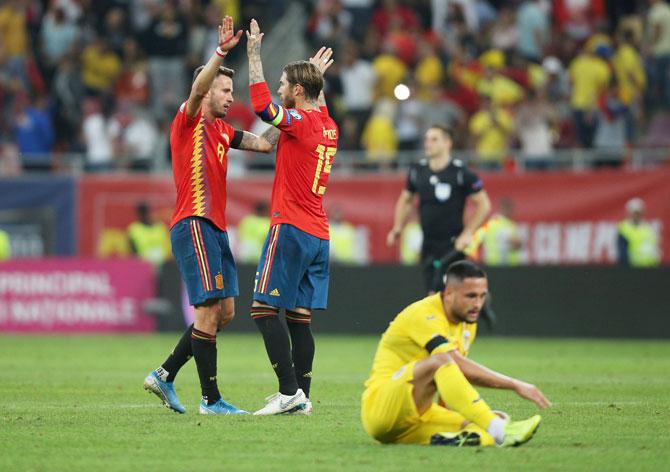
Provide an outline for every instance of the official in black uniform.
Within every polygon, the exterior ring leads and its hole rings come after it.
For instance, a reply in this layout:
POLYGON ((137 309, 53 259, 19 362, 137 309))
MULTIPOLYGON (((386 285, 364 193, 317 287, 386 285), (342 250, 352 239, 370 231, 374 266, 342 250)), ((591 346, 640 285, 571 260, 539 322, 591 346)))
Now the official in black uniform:
POLYGON ((450 153, 452 145, 451 132, 448 127, 441 125, 433 125, 426 132, 424 142, 425 159, 412 165, 409 172, 405 189, 401 193, 396 204, 393 227, 387 237, 387 243, 390 247, 396 243, 411 213, 416 197, 418 196, 420 221, 423 234, 421 261, 425 284, 428 292, 438 291, 441 287, 436 286, 435 280, 441 281, 441 277, 436 277, 436 271, 445 272, 441 268, 441 261, 445 256, 449 259, 457 252, 462 252, 470 242, 475 231, 484 223, 491 209, 490 200, 479 177, 465 166, 460 160, 451 158, 450 153), (464 208, 469 199, 474 206, 473 211, 469 216, 468 221, 464 223, 464 208))

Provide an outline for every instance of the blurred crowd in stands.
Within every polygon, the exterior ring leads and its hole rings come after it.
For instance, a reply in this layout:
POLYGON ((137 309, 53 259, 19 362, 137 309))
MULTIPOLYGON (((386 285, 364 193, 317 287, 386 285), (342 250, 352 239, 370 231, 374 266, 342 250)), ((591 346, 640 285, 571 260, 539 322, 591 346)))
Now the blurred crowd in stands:
MULTIPOLYGON (((512 154, 523 154, 529 169, 550 169, 555 150, 580 148, 597 150, 602 165, 620 165, 631 146, 670 147, 670 5, 661 0, 301 0, 309 18, 304 31, 296 33, 294 40, 306 40, 310 49, 324 44, 335 49, 336 64, 327 72, 327 98, 341 130, 339 150, 363 150, 368 161, 379 166, 391 166, 398 150, 420 150, 424 131, 432 122, 448 123, 455 131, 455 149, 471 149, 479 169, 507 168, 512 154)), ((193 69, 207 60, 215 47, 216 27, 224 13, 233 16, 237 27, 245 27, 253 16, 268 30, 282 17, 289 0, 5 0, 0 7, 0 173, 59 168, 67 155, 82 153, 89 171, 161 169, 168 165, 168 132, 173 113, 187 96, 193 69)), ((236 90, 237 101, 228 118, 246 129, 254 119, 247 107, 247 90, 236 90)), ((242 46, 226 60, 234 67, 247 60, 242 46)))

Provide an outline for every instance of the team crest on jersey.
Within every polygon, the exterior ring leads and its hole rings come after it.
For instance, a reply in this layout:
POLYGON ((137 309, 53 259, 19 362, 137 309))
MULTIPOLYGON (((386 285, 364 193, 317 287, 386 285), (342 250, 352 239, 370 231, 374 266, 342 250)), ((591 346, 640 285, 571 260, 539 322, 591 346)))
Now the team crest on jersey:
POLYGON ((470 346, 471 340, 471 333, 468 331, 464 331, 462 336, 463 338, 463 347, 465 351, 468 351, 470 346))
POLYGON ((435 184, 435 195, 438 201, 442 202, 448 200, 451 194, 451 185, 448 183, 440 183, 435 184))
POLYGON ((402 367, 392 375, 392 380, 397 380, 404 374, 407 369, 407 367, 406 365, 402 367))
POLYGON ((301 115, 298 111, 294 109, 290 109, 289 112, 289 114, 295 118, 297 120, 302 120, 302 116, 301 115))

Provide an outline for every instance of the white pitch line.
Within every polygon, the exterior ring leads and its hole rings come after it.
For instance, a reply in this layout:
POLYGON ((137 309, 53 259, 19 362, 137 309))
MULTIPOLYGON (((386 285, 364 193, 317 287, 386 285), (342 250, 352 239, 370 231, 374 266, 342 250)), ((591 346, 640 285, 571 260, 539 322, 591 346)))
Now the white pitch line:
MULTIPOLYGON (((57 404, 52 404, 40 405, 40 408, 49 409, 64 409, 87 410, 112 409, 142 408, 165 408, 158 403, 151 404, 107 404, 85 405, 57 404)), ((19 410, 25 410, 21 405, 4 405, 2 409, 18 411, 19 410)))
POLYGON ((558 406, 565 405, 570 405, 574 406, 582 405, 607 406, 612 405, 616 406, 623 405, 636 405, 647 404, 651 402, 633 401, 615 401, 578 401, 556 402, 552 402, 552 405, 558 406))

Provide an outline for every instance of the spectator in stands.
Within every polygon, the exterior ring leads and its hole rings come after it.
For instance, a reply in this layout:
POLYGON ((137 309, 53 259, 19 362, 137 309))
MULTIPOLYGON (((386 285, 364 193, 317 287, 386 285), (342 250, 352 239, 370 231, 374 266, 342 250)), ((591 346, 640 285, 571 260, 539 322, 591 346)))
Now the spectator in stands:
POLYGON ((486 6, 482 7, 482 2, 476 2, 469 0, 431 0, 431 9, 432 29, 440 34, 449 34, 455 25, 460 30, 458 35, 465 35, 477 32, 480 26, 479 21, 479 14, 482 13, 485 21, 489 19, 490 11, 486 6))
POLYGON ((163 222, 154 220, 151 215, 150 209, 146 202, 141 202, 136 206, 137 220, 129 225, 127 232, 132 253, 141 259, 151 263, 154 267, 158 268, 171 257, 171 246, 168 228, 163 222))
POLYGON ((82 118, 81 104, 84 94, 84 90, 74 53, 71 53, 62 58, 57 67, 52 81, 51 94, 54 105, 54 116, 55 146, 58 150, 71 151, 78 149, 76 138, 79 134, 82 118))
POLYGON ((103 35, 108 41, 111 49, 120 57, 123 55, 125 42, 129 35, 129 29, 127 25, 127 20, 126 13, 121 7, 112 7, 105 13, 104 18, 103 35))
POLYGON ((670 70, 670 7, 665 0, 648 0, 651 5, 647 18, 647 35, 649 46, 649 102, 652 106, 660 106, 667 110, 670 106, 670 81, 668 77, 670 70))
POLYGON ((655 230, 650 224, 643 221, 645 208, 645 204, 643 200, 639 198, 633 198, 626 203, 626 208, 627 218, 620 223, 618 227, 617 244, 617 259, 619 264, 624 266, 636 268, 653 267, 660 265, 660 250, 658 236, 655 230))
POLYGON ((97 36, 84 50, 81 57, 82 65, 81 71, 82 79, 87 95, 92 96, 112 95, 116 81, 122 69, 122 65, 120 57, 111 49, 107 40, 101 36, 97 36))
POLYGON ((408 75, 408 67, 398 58, 392 45, 387 43, 384 46, 383 52, 375 58, 372 63, 375 73, 378 78, 375 94, 377 97, 394 98, 394 88, 408 75))
POLYGON ((419 147, 422 141, 422 133, 426 127, 433 123, 426 123, 423 114, 424 108, 423 104, 417 96, 415 87, 413 83, 406 84, 410 90, 408 98, 399 100, 396 111, 395 122, 395 126, 400 150, 414 150, 419 147))
POLYGON ((460 105, 444 95, 443 90, 438 84, 429 88, 424 88, 424 96, 418 95, 421 102, 421 117, 422 125, 421 134, 424 135, 430 125, 434 123, 443 123, 449 126, 453 130, 454 134, 453 141, 458 150, 464 148, 467 141, 467 113, 462 109, 460 105))
POLYGON ((584 0, 580 1, 566 0, 552 0, 554 20, 558 29, 566 33, 571 38, 579 42, 584 40, 589 37, 606 18, 605 1, 601 0, 584 0))
POLYGON ((546 73, 546 82, 544 86, 548 102, 553 106, 557 107, 570 96, 570 80, 560 60, 554 56, 546 56, 542 62, 542 66, 546 73))
POLYGON ((186 53, 188 41, 188 34, 187 25, 183 16, 179 15, 173 0, 163 4, 157 15, 150 24, 147 30, 143 32, 143 38, 142 45, 149 58, 150 85, 152 93, 152 112, 157 120, 161 120, 167 117, 170 112, 179 107, 180 101, 187 87, 183 57, 186 53))
POLYGON ((378 79, 377 75, 371 63, 367 60, 360 58, 359 46, 351 40, 344 49, 340 71, 340 78, 342 86, 342 94, 343 104, 346 110, 343 128, 350 133, 345 133, 345 139, 356 148, 359 148, 359 143, 361 131, 369 118, 372 108, 374 96, 375 85, 378 79))
POLYGON ((421 40, 419 28, 410 30, 403 28, 401 20, 395 16, 390 23, 389 31, 386 36, 382 41, 385 44, 390 44, 398 57, 409 69, 413 68, 417 60, 418 52, 418 44, 421 40))
POLYGON ((45 96, 37 96, 31 100, 26 92, 18 94, 14 103, 14 135, 21 158, 23 169, 33 171, 50 170, 52 165, 51 151, 54 143, 54 130, 51 116, 47 107, 49 99, 45 96))
POLYGON ((544 55, 544 51, 549 39, 550 31, 550 25, 548 13, 542 5, 542 0, 526 0, 519 9, 517 16, 517 26, 519 34, 518 46, 517 50, 520 55, 530 61, 540 63, 544 55))
POLYGON ((312 16, 309 20, 307 27, 307 32, 312 38, 314 44, 324 45, 333 48, 336 52, 341 48, 350 36, 350 31, 353 20, 351 13, 344 8, 341 0, 319 0, 312 16))
POLYGON ((7 0, 0 8, 0 38, 5 46, 5 51, 10 57, 17 58, 23 58, 27 55, 29 41, 27 27, 26 8, 25 3, 21 0, 7 0))
POLYGON ((516 49, 519 41, 519 30, 516 17, 514 11, 508 7, 501 7, 497 20, 493 25, 491 31, 491 46, 495 49, 508 53, 516 49))
POLYGON ((515 104, 523 98, 523 88, 514 81, 503 75, 501 72, 505 65, 505 57, 501 50, 493 49, 481 55, 479 61, 483 69, 483 74, 477 81, 476 90, 480 94, 491 98, 494 105, 499 106, 515 104))
POLYGON ((187 64, 189 70, 194 70, 200 65, 207 62, 211 54, 211 50, 215 48, 218 42, 218 31, 217 26, 223 16, 218 5, 214 3, 210 3, 203 12, 199 22, 193 21, 189 30, 187 53, 187 64))
MULTIPOLYGON (((428 100, 432 99, 434 89, 444 82, 445 68, 439 55, 437 45, 432 41, 423 39, 419 44, 418 52, 419 54, 419 59, 414 72, 414 78, 416 83, 418 96, 423 100, 428 100)), ((439 120, 436 122, 443 122, 443 120, 439 120)))
POLYGON ((543 170, 551 168, 554 137, 557 121, 556 110, 546 99, 543 92, 532 88, 527 91, 526 98, 518 107, 515 117, 517 133, 520 143, 523 156, 525 170, 543 170))
POLYGON ((107 98, 102 100, 94 98, 87 98, 83 105, 83 111, 84 119, 82 125, 82 132, 86 156, 86 170, 92 172, 104 172, 113 170, 115 166, 115 152, 118 147, 118 141, 120 130, 118 123, 113 119, 114 105, 111 99, 107 98))
POLYGON ((269 206, 266 201, 260 200, 255 203, 254 212, 243 217, 238 224, 237 231, 239 242, 239 252, 237 256, 241 262, 255 264, 260 258, 270 224, 269 210, 269 206))
POLYGON ((619 88, 616 76, 612 76, 609 87, 601 96, 598 101, 597 114, 597 127, 594 139, 594 146, 596 150, 596 158, 594 162, 596 167, 606 166, 611 167, 619 166, 623 161, 626 151, 627 146, 626 131, 626 121, 625 116, 626 108, 621 102, 619 98, 619 88))
POLYGON ((119 124, 120 131, 119 142, 119 152, 128 162, 130 169, 137 171, 148 171, 153 169, 155 163, 158 159, 157 152, 159 135, 159 131, 154 120, 149 113, 136 106, 127 103, 122 105, 120 110, 114 118, 119 124))
POLYGON ((79 26, 75 23, 67 20, 64 10, 58 7, 51 7, 46 14, 40 31, 41 37, 41 47, 46 68, 50 73, 46 74, 51 77, 58 64, 73 48, 81 33, 79 26))
POLYGON ((363 147, 366 152, 366 158, 369 162, 374 163, 383 168, 389 167, 389 163, 394 159, 398 148, 398 139, 393 122, 393 118, 395 114, 395 105, 388 99, 380 99, 376 104, 372 115, 365 126, 362 135, 361 140, 363 147))
POLYGON ((352 38, 357 41, 361 41, 365 36, 367 30, 368 30, 370 21, 373 11, 373 5, 376 0, 341 0, 346 10, 352 14, 351 34, 352 38))
POLYGON ((390 30, 393 22, 398 21, 401 28, 407 31, 416 29, 419 25, 419 20, 415 12, 409 7, 403 4, 398 0, 382 0, 379 5, 374 11, 372 17, 371 26, 379 39, 382 40, 386 37, 390 30))
POLYGON ((571 100, 578 145, 585 148, 592 148, 597 125, 597 102, 609 85, 611 74, 607 60, 611 55, 611 49, 608 45, 600 44, 592 51, 586 48, 572 61, 569 67, 569 73, 572 87, 571 100))
POLYGON ((635 117, 641 114, 642 97, 646 86, 646 76, 642 60, 634 44, 634 33, 630 30, 623 30, 619 39, 619 44, 613 59, 614 73, 617 79, 618 85, 618 98, 623 108, 623 115, 626 126, 626 140, 629 145, 633 142, 636 134, 636 121, 635 117))
POLYGON ((28 43, 29 41, 27 28, 26 7, 22 0, 9 0, 0 7, 0 41, 5 59, 5 63, 2 67, 8 69, 11 76, 19 78, 27 88, 29 85, 26 68, 26 62, 28 51, 28 43))
POLYGON ((0 262, 6 261, 11 258, 11 250, 10 239, 8 233, 0 228, 0 262))
POLYGON ((115 98, 120 102, 132 103, 138 105, 147 105, 150 97, 148 65, 146 59, 137 42, 134 38, 127 38, 123 47, 123 61, 122 70, 117 81, 115 89, 115 98))
POLYGON ((475 143, 475 147, 480 168, 495 170, 500 169, 507 154, 514 129, 514 124, 512 116, 507 110, 494 104, 490 97, 484 95, 482 99, 482 108, 470 119, 469 128, 472 137, 475 143))

